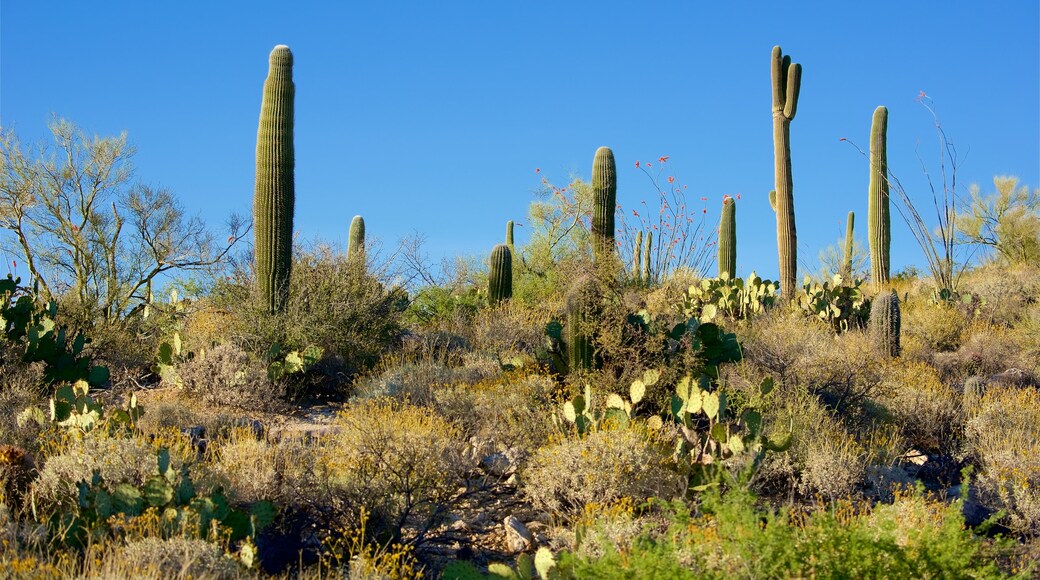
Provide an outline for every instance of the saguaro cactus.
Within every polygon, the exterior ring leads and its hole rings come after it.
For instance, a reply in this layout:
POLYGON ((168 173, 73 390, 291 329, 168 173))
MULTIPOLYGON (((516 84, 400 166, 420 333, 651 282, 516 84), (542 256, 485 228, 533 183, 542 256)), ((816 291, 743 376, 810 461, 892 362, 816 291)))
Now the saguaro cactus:
POLYGON ((488 292, 489 302, 493 305, 512 297, 512 252, 507 244, 498 244, 492 249, 489 266, 489 287, 488 292))
POLYGON ((652 282, 652 255, 653 235, 652 231, 648 230, 645 237, 645 246, 643 254, 643 281, 648 287, 652 282))
POLYGON ((568 293, 566 300, 567 314, 566 329, 564 341, 570 372, 580 372, 592 369, 595 365, 595 347, 592 335, 594 322, 598 310, 600 295, 598 284, 593 276, 583 276, 575 282, 568 293))
POLYGON ((736 277, 736 238, 735 201, 731 196, 724 197, 718 236, 718 259, 719 277, 727 276, 732 278, 736 277))
POLYGON ((632 277, 638 284, 641 279, 642 270, 643 242, 643 234, 642 230, 637 231, 634 246, 634 251, 632 271, 632 277))
POLYGON ((616 171, 614 155, 611 149, 607 147, 600 147, 595 154, 592 173, 593 201, 592 232, 594 257, 597 264, 602 263, 608 256, 614 256, 616 193, 616 171))
POLYGON ((870 146, 870 177, 868 195, 868 231, 872 281, 876 291, 880 292, 888 285, 890 277, 890 205, 887 160, 887 128, 888 112, 886 107, 880 106, 875 109, 872 120, 870 146))
POLYGON ((365 223, 362 215, 355 215, 352 220, 349 231, 348 246, 347 255, 350 262, 364 265, 366 257, 365 248, 365 223))
POLYGON ((774 140, 775 194, 769 194, 776 214, 780 280, 783 300, 790 300, 796 295, 797 281, 797 243, 793 197, 792 167, 790 152, 790 124, 795 116, 800 88, 801 66, 791 62, 790 56, 784 56, 780 47, 776 45, 772 51, 771 67, 773 132, 774 140))
POLYGON ((851 283, 852 279, 853 269, 854 237, 854 221, 855 219, 854 212, 850 211, 847 218, 847 225, 844 252, 841 274, 846 281, 851 283))
POLYGON ((509 248, 512 253, 514 246, 514 224, 513 220, 508 220, 506 227, 506 236, 505 243, 509 248))
POLYGON ((292 237, 294 206, 294 152, 293 135, 294 113, 294 85, 292 79, 293 56, 288 46, 278 45, 271 51, 269 59, 269 73, 264 83, 257 140, 254 209, 255 266, 258 288, 270 313, 283 311, 287 299, 292 262, 292 237))
POLYGON ((896 293, 893 291, 888 293, 882 293, 875 297, 872 304, 869 322, 871 333, 876 345, 881 352, 892 357, 900 356, 900 335, 901 325, 899 301, 896 293))

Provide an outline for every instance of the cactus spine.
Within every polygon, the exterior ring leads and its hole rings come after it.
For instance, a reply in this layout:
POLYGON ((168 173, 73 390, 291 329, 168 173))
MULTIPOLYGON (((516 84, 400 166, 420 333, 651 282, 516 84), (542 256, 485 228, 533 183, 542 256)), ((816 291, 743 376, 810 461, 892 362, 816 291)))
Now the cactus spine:
POLYGON ((595 366, 595 348, 591 334, 598 309, 599 301, 599 288, 593 276, 585 276, 578 279, 569 291, 566 299, 567 315, 567 325, 564 339, 569 368, 571 372, 580 372, 590 370, 595 366))
POLYGON ((634 246, 634 251, 632 275, 633 279, 638 283, 641 281, 643 248, 643 233, 641 230, 636 232, 636 236, 634 246))
POLYGON ((781 294, 784 300, 790 300, 796 295, 797 281, 797 243, 793 194, 792 168, 790 150, 790 124, 795 116, 800 88, 801 65, 791 62, 790 56, 784 56, 780 47, 776 45, 772 51, 771 69, 775 180, 775 194, 770 194, 776 216, 781 294))
POLYGON ((293 134, 294 112, 294 85, 292 79, 293 56, 288 46, 278 45, 271 51, 269 59, 269 72, 264 84, 257 139, 254 208, 255 268, 259 290, 269 311, 275 313, 283 310, 287 301, 292 262, 292 237, 294 206, 294 153, 293 134))
POLYGON ((488 294, 489 302, 493 305, 512 297, 512 252, 509 246, 505 244, 497 244, 491 252, 489 268, 489 285, 488 294))
POLYGON ((853 266, 854 240, 854 212, 850 211, 847 218, 847 224, 845 244, 841 275, 848 282, 852 282, 853 266))
POLYGON ((872 281, 876 291, 880 292, 888 285, 890 277, 890 209, 889 186, 887 170, 887 126, 888 112, 886 107, 880 105, 874 112, 872 120, 870 146, 870 177, 868 195, 868 231, 872 281))
POLYGON ((615 228, 616 188, 616 171, 614 155, 609 147, 601 147, 595 152, 592 175, 593 199, 592 233, 594 257, 597 264, 603 263, 608 256, 612 256, 614 251, 615 228))
POLYGON ((875 297, 871 307, 869 323, 872 336, 880 352, 892 357, 897 357, 900 353, 900 334, 901 326, 899 300, 896 293, 894 291, 887 293, 882 293, 875 297))
POLYGON ((513 220, 508 220, 506 227, 506 236, 505 243, 509 248, 511 252, 514 250, 514 224, 513 220))
POLYGON ((652 267, 651 262, 653 238, 652 231, 648 230, 645 237, 645 246, 643 254, 643 281, 648 287, 652 282, 652 267))
POLYGON ((736 238, 735 201, 731 196, 724 197, 718 236, 718 259, 719 277, 727 276, 731 278, 736 277, 736 238))
POLYGON ((355 215, 352 220, 349 231, 348 246, 348 260, 353 263, 365 264, 365 223, 362 215, 355 215))

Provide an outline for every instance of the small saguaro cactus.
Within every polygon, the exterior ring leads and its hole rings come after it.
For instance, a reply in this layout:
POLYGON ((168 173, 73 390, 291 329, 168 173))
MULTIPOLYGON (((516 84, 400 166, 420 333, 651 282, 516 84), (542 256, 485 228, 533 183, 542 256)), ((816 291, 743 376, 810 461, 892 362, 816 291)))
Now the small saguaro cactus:
POLYGON ((648 230, 645 237, 645 245, 643 253, 643 283, 649 286, 652 282, 652 265, 651 261, 652 253, 653 235, 652 231, 648 230))
POLYGON ((493 305, 512 297, 512 253, 509 246, 505 244, 498 244, 493 249, 490 257, 489 270, 489 285, 488 294, 489 302, 493 305))
POLYGON ((511 252, 514 250, 514 220, 508 220, 506 227, 506 236, 505 243, 509 248, 511 252))
POLYGON ((599 307, 600 293, 595 277, 591 276, 582 276, 572 285, 566 298, 567 317, 564 343, 570 372, 580 372, 590 370, 595 367, 595 347, 592 335, 592 327, 599 307))
POLYGON ((844 252, 842 264, 841 275, 846 281, 851 283, 853 271, 854 235, 854 223, 855 217, 854 212, 850 211, 847 218, 847 225, 844 252))
POLYGON ((872 120, 870 144, 870 177, 868 195, 868 231, 872 281, 875 291, 883 291, 890 281, 890 208, 889 185, 887 170, 887 128, 888 112, 886 107, 880 105, 874 112, 872 120))
POLYGON ((801 65, 791 62, 790 56, 784 56, 780 47, 776 45, 772 51, 771 65, 775 182, 775 193, 770 192, 770 200, 776 215, 781 295, 785 301, 793 298, 797 293, 797 241, 793 200, 793 187, 790 142, 790 124, 795 116, 800 88, 801 65))
POLYGON ((632 272, 632 277, 636 283, 640 283, 642 271, 643 241, 643 234, 642 230, 637 231, 634 246, 634 250, 632 272))
POLYGON ((886 293, 881 293, 874 298, 871 308, 869 323, 872 337, 879 351, 891 357, 897 357, 900 353, 900 332, 901 328, 900 309, 898 295, 894 291, 886 293))
POLYGON ((735 200, 730 196, 724 196, 718 236, 718 259, 719 277, 727 276, 731 278, 736 277, 736 237, 735 200))
POLYGON ((364 265, 366 257, 365 248, 365 223, 362 215, 355 215, 350 223, 347 254, 349 262, 364 265))
POLYGON ((593 201, 593 212, 591 228, 595 261, 599 264, 614 253, 616 196, 616 171, 615 160, 612 150, 607 147, 600 147, 595 154, 592 175, 593 201))
POLYGON ((295 198, 294 189, 294 148, 293 137, 294 115, 294 85, 292 79, 293 56, 288 46, 278 45, 271 52, 269 58, 269 73, 264 83, 257 138, 254 207, 255 266, 258 288, 266 306, 271 313, 281 312, 287 302, 292 263, 292 235, 295 198))

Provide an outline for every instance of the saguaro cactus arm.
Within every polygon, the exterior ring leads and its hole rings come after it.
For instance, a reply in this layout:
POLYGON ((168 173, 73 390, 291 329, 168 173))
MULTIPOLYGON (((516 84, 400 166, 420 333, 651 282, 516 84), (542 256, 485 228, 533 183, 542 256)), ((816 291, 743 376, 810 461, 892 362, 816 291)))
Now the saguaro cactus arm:
POLYGON ((349 231, 347 256, 349 260, 356 263, 365 264, 366 255, 365 250, 365 223, 362 215, 355 215, 352 220, 349 231))

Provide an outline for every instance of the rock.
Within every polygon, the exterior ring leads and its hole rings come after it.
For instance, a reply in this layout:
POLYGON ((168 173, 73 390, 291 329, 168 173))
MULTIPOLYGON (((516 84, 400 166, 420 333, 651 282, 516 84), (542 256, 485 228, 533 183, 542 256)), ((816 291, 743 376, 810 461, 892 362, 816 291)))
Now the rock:
POLYGON ((503 524, 506 535, 506 544, 510 551, 515 552, 521 552, 525 551, 531 547, 534 541, 533 536, 524 523, 514 516, 510 515, 505 518, 503 524))
MULTIPOLYGON (((975 486, 969 485, 967 497, 963 502, 961 510, 965 520, 965 524, 970 527, 975 527, 980 525, 994 512, 982 505, 979 500, 979 493, 975 486)), ((956 501, 960 499, 965 483, 948 488, 947 493, 947 497, 948 501, 956 501)))
POLYGON ((484 456, 480 462, 480 467, 486 472, 497 477, 503 477, 513 475, 516 471, 523 451, 516 448, 511 448, 502 452, 497 452, 484 456))

